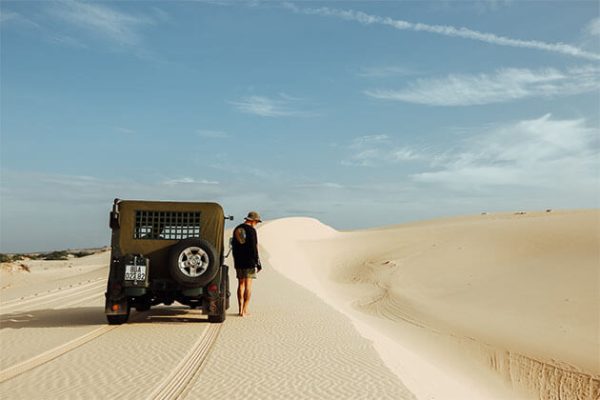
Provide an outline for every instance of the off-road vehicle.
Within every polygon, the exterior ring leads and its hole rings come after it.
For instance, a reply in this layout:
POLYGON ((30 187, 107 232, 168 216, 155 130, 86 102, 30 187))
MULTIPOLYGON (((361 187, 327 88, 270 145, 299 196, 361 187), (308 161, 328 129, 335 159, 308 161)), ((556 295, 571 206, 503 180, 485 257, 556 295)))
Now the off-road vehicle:
POLYGON ((224 322, 225 312, 229 307, 229 289, 228 268, 224 263, 224 223, 227 218, 218 203, 192 202, 136 201, 115 199, 110 216, 110 226, 112 230, 110 268, 106 296, 105 312, 109 324, 121 324, 127 321, 132 307, 139 311, 147 311, 153 306, 163 303, 169 305, 176 301, 192 308, 201 308, 211 322, 224 322))

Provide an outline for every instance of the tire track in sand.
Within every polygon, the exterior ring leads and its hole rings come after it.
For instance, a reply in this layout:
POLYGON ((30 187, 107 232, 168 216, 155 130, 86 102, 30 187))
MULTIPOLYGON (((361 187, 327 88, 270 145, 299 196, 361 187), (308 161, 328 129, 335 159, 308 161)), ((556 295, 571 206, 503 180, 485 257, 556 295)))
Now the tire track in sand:
POLYGON ((194 379, 198 374, 208 357, 219 334, 221 328, 221 324, 209 324, 209 325, 187 354, 171 372, 168 376, 165 377, 148 397, 148 399, 157 400, 183 399, 187 393, 194 379))
POLYGON ((107 325, 98 328, 88 333, 70 341, 20 363, 0 371, 0 383, 4 382, 39 366, 55 359, 69 352, 118 327, 114 325, 107 325))
POLYGON ((59 300, 76 296, 83 292, 100 289, 106 285, 106 278, 100 278, 96 280, 84 282, 74 285, 72 285, 65 289, 59 288, 43 294, 38 294, 19 299, 4 302, 0 304, 0 313, 5 314, 16 311, 21 311, 27 309, 33 308, 42 304, 46 305, 47 304, 59 300))
MULTIPOLYGON (((120 327, 117 325, 104 325, 92 331, 46 351, 38 355, 0 371, 0 384, 59 357, 81 346, 114 329, 120 327)), ((101 294, 96 293, 64 304, 56 309, 64 308, 93 299, 100 297, 101 294)), ((76 294, 87 292, 96 289, 96 287, 85 287, 80 289, 76 294)))

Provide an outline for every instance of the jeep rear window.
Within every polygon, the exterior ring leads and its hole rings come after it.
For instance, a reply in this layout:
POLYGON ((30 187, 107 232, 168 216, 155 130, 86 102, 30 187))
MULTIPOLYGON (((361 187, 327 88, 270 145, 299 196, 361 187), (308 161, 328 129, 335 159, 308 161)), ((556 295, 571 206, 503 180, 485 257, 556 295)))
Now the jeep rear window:
POLYGON ((134 239, 151 240, 179 240, 191 237, 200 237, 200 212, 181 212, 159 211, 148 211, 136 210, 136 214, 134 235, 134 239))

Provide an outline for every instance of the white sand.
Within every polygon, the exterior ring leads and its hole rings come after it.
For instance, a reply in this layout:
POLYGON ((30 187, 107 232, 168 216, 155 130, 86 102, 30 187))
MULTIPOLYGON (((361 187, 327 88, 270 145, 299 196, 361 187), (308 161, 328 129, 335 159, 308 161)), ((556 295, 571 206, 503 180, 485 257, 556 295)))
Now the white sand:
POLYGON ((599 332, 600 306, 600 211, 579 211, 454 218, 354 232, 338 232, 310 218, 291 218, 265 223, 259 230, 264 269, 256 282, 250 318, 236 317, 235 286, 228 318, 223 325, 209 325, 197 311, 181 307, 160 307, 144 313, 133 312, 129 324, 108 328, 103 313, 103 295, 108 269, 108 253, 64 261, 27 261, 28 273, 4 264, 0 273, 0 397, 10 399, 121 398, 333 399, 346 398, 433 399, 600 399, 599 332))
MULTIPOLYGON (((232 304, 227 320, 221 325, 208 324, 205 317, 186 307, 158 307, 144 313, 133 312, 129 323, 116 327, 106 325, 103 306, 104 280, 108 273, 108 252, 97 259, 80 259, 67 262, 35 262, 30 265, 31 273, 13 272, 11 287, 3 290, 0 306, 0 399, 57 399, 62 398, 96 399, 203 398, 228 399, 415 399, 403 384, 384 364, 370 342, 359 334, 344 316, 298 285, 286 279, 265 262, 265 269, 256 282, 250 318, 237 317, 234 285, 232 304)), ((230 279, 236 281, 233 270, 230 279)))
POLYGON ((358 232, 337 232, 314 219, 296 218, 273 221, 261 229, 260 236, 273 264, 287 276, 309 288, 350 317, 365 336, 373 339, 384 360, 419 398, 490 398, 597 399, 600 395, 599 295, 600 259, 600 213, 596 211, 564 212, 490 215, 442 220, 358 232))

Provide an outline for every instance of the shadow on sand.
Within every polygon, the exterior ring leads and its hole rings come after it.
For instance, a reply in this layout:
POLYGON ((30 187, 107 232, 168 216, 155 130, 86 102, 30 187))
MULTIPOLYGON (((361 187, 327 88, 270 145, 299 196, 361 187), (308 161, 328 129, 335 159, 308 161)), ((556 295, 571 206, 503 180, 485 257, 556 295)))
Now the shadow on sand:
MULTIPOLYGON (((52 328, 86 326, 103 325, 107 323, 103 307, 85 307, 58 309, 44 309, 10 313, 0 315, 0 329, 43 328, 52 328)), ((137 312, 132 310, 127 324, 164 323, 208 323, 207 317, 197 310, 192 310, 187 307, 174 307, 157 307, 145 312, 137 312)))
POLYGON ((75 326, 84 326, 97 325, 106 323, 103 307, 79 307, 81 308, 51 309, 34 310, 4 314, 0 316, 0 329, 40 328, 51 328, 75 326))

